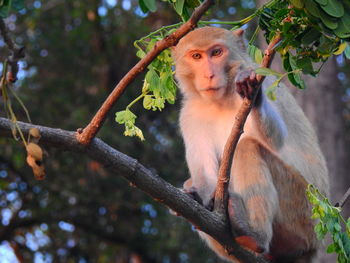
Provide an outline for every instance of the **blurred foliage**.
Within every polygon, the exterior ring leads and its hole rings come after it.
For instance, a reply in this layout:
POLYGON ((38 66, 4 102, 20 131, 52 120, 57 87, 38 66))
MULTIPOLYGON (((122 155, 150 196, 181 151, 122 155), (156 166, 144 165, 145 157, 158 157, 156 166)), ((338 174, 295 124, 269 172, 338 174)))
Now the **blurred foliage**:
POLYGON ((18 11, 24 8, 25 7, 24 2, 24 0, 0 0, 0 18, 4 18, 8 16, 8 15, 12 10, 17 11, 18 11))
MULTIPOLYGON (((131 187, 119 175, 110 173, 98 164, 82 155, 63 152, 59 149, 44 149, 46 180, 36 181, 25 162, 26 156, 24 147, 13 139, 0 138, 0 241, 6 241, 24 262, 135 262, 139 256, 145 262, 222 262, 208 250, 185 220, 169 214, 167 208, 159 204, 140 191, 131 187)), ((136 1, 92 0, 52 0, 42 1, 26 0, 24 8, 9 13, 5 21, 15 42, 26 47, 26 58, 20 62, 19 80, 12 86, 29 110, 32 121, 37 124, 71 130, 85 126, 118 81, 137 61, 132 43, 163 25, 173 24, 178 21, 176 12, 169 9, 168 4, 157 1, 157 12, 144 14, 136 1)), ((183 181, 188 178, 188 172, 185 164, 182 141, 178 134, 177 120, 178 102, 171 107, 166 107, 162 115, 152 111, 144 112, 139 104, 133 105, 133 112, 139 116, 138 123, 147 139, 144 143, 123 136, 121 127, 115 123, 115 114, 111 114, 99 134, 102 139, 119 150, 137 159, 148 167, 157 171, 161 177, 177 186, 181 186, 183 181)), ((207 16, 226 20, 246 16, 255 9, 254 1, 229 3, 220 2, 207 16)), ((115 106, 115 110, 122 110, 138 95, 143 83, 140 76, 127 90, 115 106)), ((26 120, 25 113, 14 99, 13 108, 19 120, 26 120)), ((7 46, 0 40, 0 62, 7 58, 7 46)), ((1 106, 0 115, 7 116, 1 106)))

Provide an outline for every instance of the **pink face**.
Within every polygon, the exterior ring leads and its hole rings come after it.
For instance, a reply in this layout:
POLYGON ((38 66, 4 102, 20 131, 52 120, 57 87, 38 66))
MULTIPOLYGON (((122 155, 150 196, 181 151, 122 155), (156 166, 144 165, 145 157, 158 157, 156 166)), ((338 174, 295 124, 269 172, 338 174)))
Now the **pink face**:
POLYGON ((225 45, 221 44, 215 44, 211 46, 204 49, 189 49, 186 53, 184 57, 187 63, 190 67, 194 77, 193 82, 195 88, 203 98, 220 98, 226 93, 228 82, 227 72, 229 56, 229 50, 225 45))

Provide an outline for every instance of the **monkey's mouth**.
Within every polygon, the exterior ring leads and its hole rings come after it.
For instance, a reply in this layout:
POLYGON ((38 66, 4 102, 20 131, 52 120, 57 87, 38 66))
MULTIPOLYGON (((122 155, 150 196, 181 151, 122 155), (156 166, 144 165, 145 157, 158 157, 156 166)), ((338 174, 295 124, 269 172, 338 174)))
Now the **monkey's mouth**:
POLYGON ((203 89, 200 91, 209 92, 214 92, 219 90, 221 88, 215 88, 211 87, 209 88, 203 89))

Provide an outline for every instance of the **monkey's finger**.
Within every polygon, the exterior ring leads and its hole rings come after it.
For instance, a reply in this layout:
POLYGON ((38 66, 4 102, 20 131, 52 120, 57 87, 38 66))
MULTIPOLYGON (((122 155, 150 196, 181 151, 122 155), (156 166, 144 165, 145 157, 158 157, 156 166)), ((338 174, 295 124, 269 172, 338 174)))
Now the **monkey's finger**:
POLYGON ((256 74, 254 70, 252 70, 250 74, 249 78, 252 83, 256 82, 256 74))

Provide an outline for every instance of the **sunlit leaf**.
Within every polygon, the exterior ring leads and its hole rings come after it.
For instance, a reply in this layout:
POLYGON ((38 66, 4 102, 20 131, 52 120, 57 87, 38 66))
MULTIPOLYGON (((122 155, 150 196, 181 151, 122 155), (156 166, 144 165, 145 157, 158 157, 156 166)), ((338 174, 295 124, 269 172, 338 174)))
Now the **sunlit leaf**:
POLYGON ((338 48, 333 54, 335 55, 339 55, 343 53, 347 46, 347 44, 348 43, 344 42, 340 44, 338 48))
POLYGON ((273 70, 269 68, 261 67, 263 68, 259 68, 255 69, 256 74, 262 75, 264 76, 273 75, 279 77, 281 77, 283 74, 273 70))
POLYGON ((290 0, 291 4, 295 7, 299 9, 303 8, 304 7, 304 3, 303 0, 290 0))
POLYGON ((185 0, 176 0, 176 2, 174 4, 175 11, 181 16, 183 13, 184 6, 185 0))

